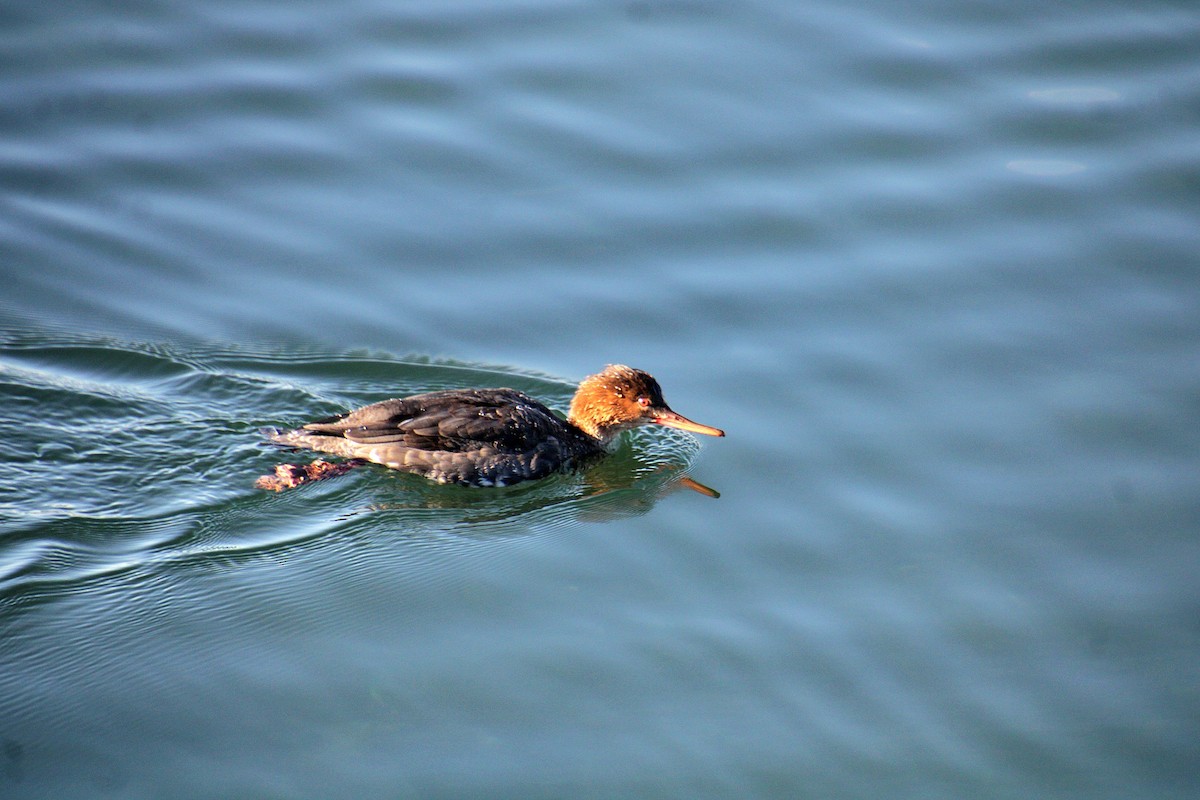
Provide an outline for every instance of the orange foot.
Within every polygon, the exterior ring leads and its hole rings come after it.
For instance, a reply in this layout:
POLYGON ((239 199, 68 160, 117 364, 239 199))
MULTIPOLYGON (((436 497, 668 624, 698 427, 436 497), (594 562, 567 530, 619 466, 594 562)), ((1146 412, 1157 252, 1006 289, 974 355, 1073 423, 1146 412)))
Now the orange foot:
POLYGON ((340 462, 329 462, 322 459, 318 459, 307 465, 281 464, 276 466, 274 474, 261 476, 255 481, 255 487, 276 492, 297 487, 303 484, 341 475, 366 462, 355 460, 340 462))

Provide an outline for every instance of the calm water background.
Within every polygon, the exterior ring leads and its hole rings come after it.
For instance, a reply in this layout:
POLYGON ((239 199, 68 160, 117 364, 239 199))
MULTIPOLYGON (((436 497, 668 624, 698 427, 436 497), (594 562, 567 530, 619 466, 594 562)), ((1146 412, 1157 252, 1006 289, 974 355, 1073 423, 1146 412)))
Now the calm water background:
POLYGON ((4 4, 0 20, 0 797, 645 797, 1195 798, 1200 784, 1200 21, 1195 3, 726 2, 216 2, 4 4), (489 493, 441 487, 374 469, 276 496, 251 487, 281 456, 260 446, 256 430, 407 392, 461 385, 514 385, 564 407, 575 380, 613 360, 654 371, 676 410, 729 431, 725 441, 639 432, 596 470, 489 493), (721 491, 719 500, 676 489, 684 473, 721 491))

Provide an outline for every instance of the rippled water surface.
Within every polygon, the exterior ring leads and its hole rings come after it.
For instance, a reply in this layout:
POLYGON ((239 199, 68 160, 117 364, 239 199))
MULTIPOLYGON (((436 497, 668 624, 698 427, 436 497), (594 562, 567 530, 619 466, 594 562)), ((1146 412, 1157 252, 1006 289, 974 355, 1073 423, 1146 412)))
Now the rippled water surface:
POLYGON ((0 797, 647 797, 1194 798, 1200 776, 1200 14, 1188 3, 718 3, 705 0, 280 4, 202 3, 27 5, 0 14, 0 797), (576 380, 612 361, 653 371, 675 410, 729 433, 705 442, 672 430, 637 431, 590 469, 494 491, 445 487, 373 467, 276 495, 253 488, 287 454, 263 445, 259 432, 393 396, 456 386, 513 386, 565 410, 576 380))

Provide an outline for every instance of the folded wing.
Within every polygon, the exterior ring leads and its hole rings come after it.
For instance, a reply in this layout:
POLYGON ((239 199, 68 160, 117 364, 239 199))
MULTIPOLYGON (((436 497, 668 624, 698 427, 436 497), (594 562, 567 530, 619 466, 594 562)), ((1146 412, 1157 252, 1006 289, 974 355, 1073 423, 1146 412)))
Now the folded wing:
POLYGON ((451 390, 380 402, 340 415, 304 425, 303 430, 326 435, 343 436, 353 442, 363 444, 395 444, 423 450, 450 452, 466 452, 488 447, 502 453, 525 453, 560 427, 552 412, 539 402, 520 392, 509 389, 483 390, 451 390))

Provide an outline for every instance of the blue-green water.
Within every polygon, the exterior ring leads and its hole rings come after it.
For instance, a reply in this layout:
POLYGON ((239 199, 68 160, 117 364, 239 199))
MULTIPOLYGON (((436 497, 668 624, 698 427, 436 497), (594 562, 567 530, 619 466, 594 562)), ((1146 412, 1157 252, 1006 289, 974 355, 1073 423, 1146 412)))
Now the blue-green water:
POLYGON ((1191 3, 721 3, 705 1, 263 4, 218 3, 50 4, 0 9, 0 797, 634 797, 1193 798, 1200 787, 1200 16, 1191 3), (441 487, 374 467, 277 495, 252 488, 281 458, 256 432, 391 396, 450 386, 514 386, 565 408, 575 381, 613 361, 653 371, 675 410, 729 432, 721 441, 642 430, 592 470, 494 491, 441 487), (722 492, 718 500, 682 488, 687 475, 722 492))

